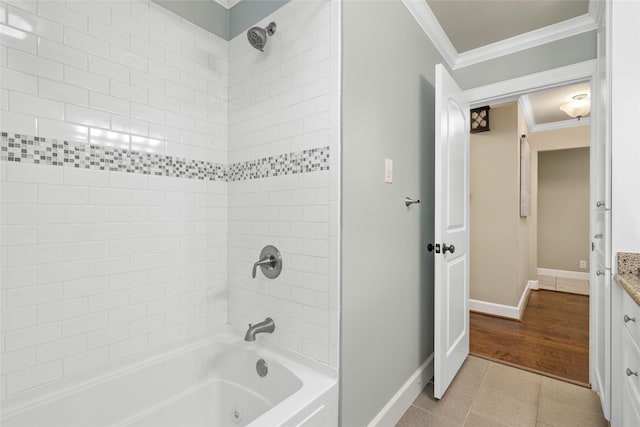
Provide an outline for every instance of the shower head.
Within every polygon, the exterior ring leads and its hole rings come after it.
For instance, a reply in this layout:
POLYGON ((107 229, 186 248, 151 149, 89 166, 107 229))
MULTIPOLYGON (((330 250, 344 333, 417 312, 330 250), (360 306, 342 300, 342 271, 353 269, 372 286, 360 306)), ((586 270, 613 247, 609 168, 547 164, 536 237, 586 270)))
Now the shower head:
POLYGON ((277 26, 276 26, 275 22, 271 22, 266 28, 257 27, 253 27, 249 29, 247 33, 247 37, 251 46, 258 50, 264 53, 264 46, 266 45, 268 36, 272 36, 276 31, 277 26))

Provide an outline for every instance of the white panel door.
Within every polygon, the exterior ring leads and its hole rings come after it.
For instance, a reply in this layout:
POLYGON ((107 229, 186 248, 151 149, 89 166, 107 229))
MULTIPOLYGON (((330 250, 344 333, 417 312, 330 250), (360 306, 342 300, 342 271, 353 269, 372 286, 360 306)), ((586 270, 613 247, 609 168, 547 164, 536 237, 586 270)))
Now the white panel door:
POLYGON ((435 300, 434 367, 434 396, 440 399, 444 394, 469 353, 469 203, 470 199, 469 178, 469 104, 463 92, 442 65, 438 63, 436 70, 435 171, 435 237, 436 249, 434 265, 435 300))

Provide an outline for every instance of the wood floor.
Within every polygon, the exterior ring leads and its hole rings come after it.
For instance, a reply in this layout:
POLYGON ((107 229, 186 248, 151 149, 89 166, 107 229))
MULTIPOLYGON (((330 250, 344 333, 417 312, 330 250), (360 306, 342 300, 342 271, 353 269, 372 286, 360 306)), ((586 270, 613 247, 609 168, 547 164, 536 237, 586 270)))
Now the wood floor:
POLYGON ((581 385, 588 386, 589 380, 589 296, 540 290, 531 292, 522 322, 488 316, 472 312, 470 318, 470 350, 471 354, 492 360, 500 361, 508 364, 569 381, 581 385))

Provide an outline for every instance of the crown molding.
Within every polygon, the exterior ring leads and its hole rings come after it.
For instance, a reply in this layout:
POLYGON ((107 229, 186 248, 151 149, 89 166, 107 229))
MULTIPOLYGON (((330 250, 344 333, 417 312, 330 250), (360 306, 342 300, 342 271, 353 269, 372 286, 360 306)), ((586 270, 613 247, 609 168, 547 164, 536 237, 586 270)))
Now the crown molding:
POLYGON ((596 69, 596 59, 590 60, 528 75, 475 88, 470 89, 463 91, 471 103, 471 107, 480 106, 489 103, 498 103, 517 99, 521 94, 535 89, 537 90, 551 88, 584 81, 591 79, 595 75, 596 69))
POLYGON ((454 70, 489 60, 548 43, 596 29, 597 25, 593 18, 588 14, 580 16, 503 40, 458 54, 456 62, 453 68, 454 70))
POLYGON ((519 97, 518 102, 523 113, 527 126, 530 131, 536 126, 535 119, 533 112, 533 109, 530 102, 528 95, 524 94, 519 97))
POLYGON ((534 47, 586 32, 597 29, 597 23, 605 2, 597 0, 590 0, 589 13, 500 41, 461 53, 458 53, 425 0, 402 0, 402 2, 434 45, 449 67, 454 70, 458 69, 534 47))
POLYGON ((242 0, 212 0, 214 1, 220 5, 226 8, 226 9, 230 9, 241 1, 242 0))
POLYGON ((567 128, 590 125, 591 123, 591 117, 584 117, 579 120, 577 119, 572 119, 553 122, 533 125, 533 128, 530 128, 530 132, 534 133, 538 132, 554 130, 560 129, 567 128))
POLYGON ((592 18, 599 28, 604 28, 605 23, 604 19, 606 11, 606 2, 603 0, 589 0, 588 9, 588 13, 592 18))
POLYGON ((213 1, 226 8, 226 9, 230 9, 229 1, 227 0, 213 0, 213 1))
POLYGON ((407 8, 427 36, 428 36, 449 67, 453 68, 458 58, 458 54, 456 50, 425 0, 402 0, 402 2, 407 8))

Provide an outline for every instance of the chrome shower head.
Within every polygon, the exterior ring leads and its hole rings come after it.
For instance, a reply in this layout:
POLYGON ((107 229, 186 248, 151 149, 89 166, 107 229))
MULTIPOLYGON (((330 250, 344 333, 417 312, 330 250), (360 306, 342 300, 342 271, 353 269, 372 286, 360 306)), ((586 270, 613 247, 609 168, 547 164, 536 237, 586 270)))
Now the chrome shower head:
POLYGON ((276 31, 277 26, 275 22, 271 22, 266 28, 257 27, 253 27, 249 29, 247 33, 247 37, 251 46, 260 51, 264 52, 264 48, 267 42, 268 36, 272 36, 276 31))

